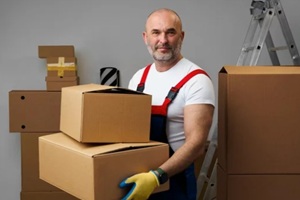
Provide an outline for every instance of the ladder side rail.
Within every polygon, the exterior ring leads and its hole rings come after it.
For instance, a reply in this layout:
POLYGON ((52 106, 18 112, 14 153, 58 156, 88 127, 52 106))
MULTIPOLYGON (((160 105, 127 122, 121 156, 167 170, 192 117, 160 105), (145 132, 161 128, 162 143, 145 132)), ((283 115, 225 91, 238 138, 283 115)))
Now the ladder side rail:
POLYGON ((266 13, 266 14, 262 23, 262 25, 258 38, 258 40, 253 51, 250 61, 250 64, 248 65, 252 66, 257 65, 258 59, 260 55, 262 49, 267 35, 269 31, 270 26, 273 18, 275 14, 275 9, 273 8, 269 8, 266 13))
POLYGON ((204 200, 211 200, 216 199, 217 193, 216 195, 217 181, 217 159, 213 168, 213 170, 211 174, 211 177, 208 183, 207 189, 204 194, 203 199, 204 200))
POLYGON ((267 47, 268 51, 271 61, 274 66, 280 66, 280 63, 276 50, 273 49, 275 49, 273 41, 269 30, 266 37, 265 43, 267 47))
MULTIPOLYGON (((207 183, 212 180, 211 179, 212 177, 209 178, 208 172, 212 165, 213 160, 217 147, 217 129, 215 126, 215 129, 213 131, 211 140, 209 144, 208 149, 204 158, 197 181, 197 199, 199 199, 199 197, 204 188, 205 183, 207 183)), ((217 161, 215 161, 215 163, 216 165, 217 161)))
POLYGON ((288 48, 293 61, 294 65, 300 65, 300 60, 298 50, 296 45, 289 25, 284 11, 281 2, 278 0, 274 0, 275 6, 275 11, 279 22, 281 27, 282 32, 286 41, 287 45, 288 48))
POLYGON ((248 55, 248 52, 253 50, 253 47, 251 47, 252 43, 254 37, 259 23, 259 19, 258 19, 253 16, 252 16, 248 30, 245 37, 241 52, 238 59, 237 64, 238 66, 242 66, 244 65, 248 55))

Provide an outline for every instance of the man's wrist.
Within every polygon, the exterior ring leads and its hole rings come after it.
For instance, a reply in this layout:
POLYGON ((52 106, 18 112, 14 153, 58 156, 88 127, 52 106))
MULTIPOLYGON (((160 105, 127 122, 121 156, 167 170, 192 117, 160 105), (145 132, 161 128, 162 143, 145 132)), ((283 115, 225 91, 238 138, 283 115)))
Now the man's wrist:
POLYGON ((169 178, 167 173, 163 170, 161 168, 157 168, 159 169, 153 170, 154 173, 157 177, 160 184, 163 184, 168 181, 169 178))

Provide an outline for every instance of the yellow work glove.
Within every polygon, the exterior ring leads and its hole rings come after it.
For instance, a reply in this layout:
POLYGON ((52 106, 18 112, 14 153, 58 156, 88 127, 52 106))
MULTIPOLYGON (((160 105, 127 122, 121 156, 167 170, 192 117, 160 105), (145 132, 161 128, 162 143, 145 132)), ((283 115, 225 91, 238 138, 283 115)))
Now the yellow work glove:
POLYGON ((155 188, 159 186, 159 181, 157 177, 152 170, 147 173, 140 173, 130 177, 122 181, 119 185, 122 189, 123 188, 131 186, 131 188, 127 195, 122 198, 122 200, 146 200, 151 194, 155 188))

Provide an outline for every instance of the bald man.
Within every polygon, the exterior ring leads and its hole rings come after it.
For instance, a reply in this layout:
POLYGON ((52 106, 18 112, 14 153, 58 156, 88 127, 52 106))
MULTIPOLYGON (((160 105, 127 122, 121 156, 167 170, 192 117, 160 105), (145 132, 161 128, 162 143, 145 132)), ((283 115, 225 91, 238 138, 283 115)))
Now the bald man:
POLYGON ((213 85, 207 73, 201 68, 184 57, 181 53, 181 47, 185 35, 182 29, 182 22, 178 14, 174 11, 169 9, 163 8, 153 12, 148 16, 143 34, 143 39, 154 62, 136 72, 130 81, 129 88, 152 95, 152 109, 150 139, 153 140, 168 143, 170 146, 170 155, 169 159, 156 169, 147 172, 136 174, 126 179, 120 183, 120 188, 131 187, 131 189, 128 193, 122 200, 142 200, 146 199, 161 200, 195 200, 197 191, 193 164, 196 158, 203 154, 206 141, 212 122, 215 102, 215 98, 213 85), (168 191, 152 194, 154 189, 170 179, 170 188, 168 191))

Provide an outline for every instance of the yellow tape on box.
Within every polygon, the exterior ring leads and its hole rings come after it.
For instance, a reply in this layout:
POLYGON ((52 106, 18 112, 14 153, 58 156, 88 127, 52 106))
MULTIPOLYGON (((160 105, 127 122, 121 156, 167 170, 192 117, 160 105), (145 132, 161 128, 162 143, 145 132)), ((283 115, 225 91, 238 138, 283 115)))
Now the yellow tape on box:
POLYGON ((48 63, 47 66, 47 70, 50 71, 56 71, 58 72, 58 76, 64 76, 64 72, 65 70, 74 71, 76 70, 76 67, 75 62, 65 62, 65 57, 58 57, 58 62, 56 63, 48 63))

